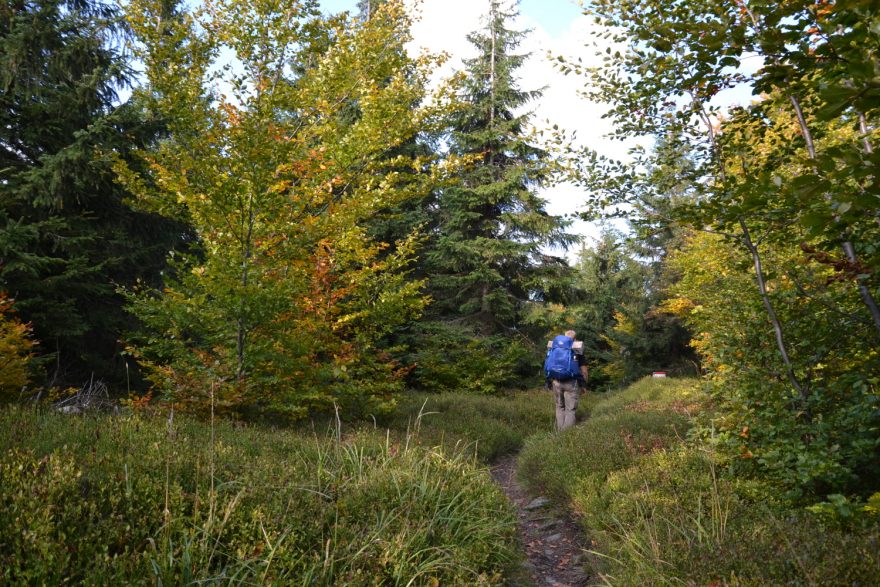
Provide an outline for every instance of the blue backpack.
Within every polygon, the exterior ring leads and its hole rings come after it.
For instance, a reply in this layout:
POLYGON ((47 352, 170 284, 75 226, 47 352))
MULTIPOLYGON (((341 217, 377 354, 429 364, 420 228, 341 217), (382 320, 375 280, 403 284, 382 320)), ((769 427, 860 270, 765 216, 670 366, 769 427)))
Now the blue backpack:
POLYGON ((544 365, 545 377, 549 379, 568 380, 581 377, 578 362, 572 350, 573 338, 563 335, 559 335, 554 338, 550 349, 547 354, 544 365))

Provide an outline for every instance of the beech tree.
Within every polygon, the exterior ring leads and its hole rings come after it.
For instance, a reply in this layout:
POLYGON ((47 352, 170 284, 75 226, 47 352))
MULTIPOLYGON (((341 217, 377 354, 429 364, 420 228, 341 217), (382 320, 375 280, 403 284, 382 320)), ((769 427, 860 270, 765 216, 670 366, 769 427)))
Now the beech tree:
MULTIPOLYGON (((871 140, 876 119, 875 74, 869 72, 877 63, 876 9, 863 2, 653 2, 620 3, 600 0, 587 9, 607 30, 613 46, 607 50, 604 64, 588 71, 592 98, 608 103, 619 137, 649 136, 678 142, 694 164, 680 174, 691 200, 663 210, 644 205, 645 200, 663 196, 646 170, 673 163, 666 151, 636 151, 634 163, 613 162, 589 152, 578 162, 594 208, 660 215, 722 240, 724 247, 706 237, 687 241, 683 267, 702 277, 713 271, 696 271, 691 250, 716 254, 722 259, 702 258, 707 267, 737 275, 737 284, 717 296, 700 296, 695 286, 685 295, 695 303, 689 320, 701 330, 696 342, 710 365, 737 366, 737 375, 713 373, 721 383, 713 388, 720 408, 718 443, 733 454, 743 446, 738 464, 773 476, 789 488, 801 483, 813 497, 834 490, 852 490, 877 473, 868 463, 878 446, 872 396, 878 367, 874 354, 880 324, 876 307, 876 163, 871 140), (747 84, 755 91, 755 103, 730 111, 712 105, 721 91, 747 84), (750 265, 752 288, 728 315, 725 332, 719 325, 724 303, 749 281, 743 278, 743 263, 750 265), (753 73, 746 73, 747 58, 758 55, 764 63, 753 73), (834 332, 844 324, 857 324, 855 337, 834 332), (790 266, 798 257, 813 270, 803 272, 790 266), (758 425, 767 433, 748 435, 758 425), (828 364, 840 370, 829 378, 828 364), (745 368, 752 353, 757 361, 745 368)), ((696 276, 685 275, 686 283, 696 284, 696 276)))
POLYGON ((131 293, 131 309, 150 327, 133 341, 133 350, 149 367, 151 379, 166 398, 185 408, 205 409, 209 403, 233 411, 267 410, 293 418, 338 404, 348 413, 373 412, 389 407, 399 383, 398 365, 377 347, 377 341, 396 326, 418 315, 425 303, 420 282, 407 278, 417 234, 391 244, 369 238, 368 224, 375 212, 432 190, 456 164, 423 157, 388 156, 389 149, 410 139, 422 128, 431 128, 446 106, 442 96, 422 107, 426 75, 436 61, 426 56, 412 61, 399 49, 408 37, 408 19, 400 2, 385 2, 367 20, 356 21, 345 15, 324 19, 317 15, 314 2, 288 4, 272 0, 207 2, 202 8, 173 21, 162 20, 160 1, 136 0, 129 4, 129 21, 137 35, 148 84, 138 95, 146 107, 169 118, 172 136, 155 149, 141 153, 150 173, 140 175, 124 165, 117 166, 122 181, 138 195, 138 205, 192 223, 200 240, 197 253, 176 258, 162 290, 143 288, 131 293))
POLYGON ((13 397, 21 393, 30 380, 29 364, 32 360, 34 343, 31 337, 31 329, 29 325, 23 323, 15 316, 12 301, 4 293, 0 291, 0 398, 13 397))
POLYGON ((718 141, 719 109, 710 103, 723 90, 748 83, 756 93, 774 94, 785 103, 787 115, 799 131, 783 157, 802 171, 792 176, 774 175, 775 189, 738 193, 731 206, 723 205, 732 195, 713 199, 708 217, 725 218, 732 229, 743 230, 744 247, 748 248, 748 225, 742 226, 742 206, 754 215, 771 197, 787 203, 789 213, 823 241, 818 245, 828 253, 838 249, 853 271, 855 287, 880 337, 880 311, 874 298, 878 284, 871 276, 875 271, 858 272, 858 268, 873 268, 877 261, 873 243, 877 238, 876 161, 871 140, 878 104, 871 87, 880 39, 870 23, 877 21, 876 9, 862 2, 801 1, 784 3, 743 0, 731 3, 646 1, 629 4, 599 1, 588 9, 610 31, 609 38, 629 50, 608 52, 605 66, 593 70, 594 97, 613 104, 609 114, 616 122, 618 136, 681 133, 712 169, 703 169, 721 180, 724 172, 718 141), (847 142, 824 143, 823 126, 834 119, 859 129, 847 142), (742 72, 750 56, 760 56, 765 64, 752 75, 742 72))

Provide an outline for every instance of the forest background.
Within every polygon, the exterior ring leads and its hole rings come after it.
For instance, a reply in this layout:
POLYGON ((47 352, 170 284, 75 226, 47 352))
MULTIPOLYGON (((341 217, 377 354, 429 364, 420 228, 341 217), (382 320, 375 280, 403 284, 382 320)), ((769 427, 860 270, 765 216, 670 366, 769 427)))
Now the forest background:
POLYGON ((878 13, 870 2, 592 3, 586 8, 605 34, 603 59, 593 66, 557 55, 559 71, 579 78, 588 97, 607 106, 615 136, 636 145, 626 159, 579 146, 561 124, 533 133, 527 108, 541 89, 519 85, 524 33, 513 26, 515 7, 495 1, 470 41, 475 50, 460 74, 438 84, 431 79, 441 59, 407 52, 411 17, 398 2, 361 2, 353 14, 322 15, 317 4, 226 0, 189 7, 165 0, 132 0, 123 8, 96 2, 58 0, 4 4, 0 251, 2 387, 9 399, 59 394, 96 376, 124 394, 145 392, 175 409, 284 423, 337 410, 347 419, 390 413, 405 389, 492 393, 540 382, 540 358, 547 335, 572 326, 586 342, 596 388, 629 382, 653 370, 703 376, 714 410, 696 434, 715 447, 735 474, 762 476, 780 487, 789 499, 871 514, 865 503, 880 484, 877 338, 878 192, 874 138, 878 109, 878 13), (583 189, 582 219, 627 219, 627 232, 604 230, 570 267, 561 251, 577 243, 568 219, 549 214, 537 189, 555 181, 571 181, 583 189), (755 101, 727 110, 713 102, 722 91, 746 85, 755 101))

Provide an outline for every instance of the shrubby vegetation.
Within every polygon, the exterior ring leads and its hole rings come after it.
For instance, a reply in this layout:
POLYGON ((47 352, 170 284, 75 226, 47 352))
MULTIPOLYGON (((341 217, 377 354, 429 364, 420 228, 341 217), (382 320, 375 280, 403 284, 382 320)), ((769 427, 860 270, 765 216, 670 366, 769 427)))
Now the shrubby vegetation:
POLYGON ((31 330, 28 325, 22 323, 14 313, 12 300, 8 299, 4 293, 0 291, 0 398, 9 397, 21 393, 30 381, 30 372, 29 365, 32 359, 34 342, 31 337, 31 330))
POLYGON ((486 472, 475 467, 471 451, 417 446, 416 435, 387 436, 384 431, 325 429, 299 432, 237 425, 220 421, 213 426, 180 416, 144 415, 71 417, 12 407, 0 412, 0 575, 3 583, 171 584, 248 582, 305 585, 446 584, 497 585, 515 559, 514 519, 509 505, 486 472))
MULTIPOLYGON (((430 446, 444 446, 448 451, 461 450, 474 453, 480 461, 491 462, 499 457, 519 450, 527 438, 539 432, 549 432, 554 426, 554 404, 549 392, 542 390, 488 396, 481 393, 413 393, 405 395, 392 416, 382 422, 398 434, 416 430, 415 441, 430 446)), ((582 406, 579 413, 582 417, 585 413, 582 406)))
POLYGON ((598 579, 607 585, 729 584, 736 585, 797 584, 834 585, 871 584, 880 572, 880 557, 875 545, 880 538, 875 509, 854 510, 842 524, 840 516, 818 516, 804 509, 794 508, 767 482, 730 477, 725 458, 701 444, 685 442, 686 432, 708 407, 698 382, 691 380, 645 380, 593 402, 589 421, 560 435, 538 435, 528 440, 520 458, 520 472, 535 491, 546 491, 573 508, 595 550, 589 564, 598 579))
POLYGON ((677 308, 698 334, 693 343, 703 357, 715 407, 709 441, 730 457, 733 468, 776 482, 791 499, 844 493, 868 497, 880 484, 877 397, 875 371, 877 364, 876 352, 867 348, 857 351, 871 331, 858 317, 858 302, 848 284, 834 279, 835 269, 803 261, 801 248, 775 246, 763 254, 769 266, 781 268, 767 273, 779 320, 785 324, 793 368, 805 387, 803 395, 793 392, 782 370, 774 341, 767 337, 761 298, 752 285, 753 275, 740 263, 737 249, 716 235, 694 234, 685 249, 672 260, 683 276, 667 306, 677 308))

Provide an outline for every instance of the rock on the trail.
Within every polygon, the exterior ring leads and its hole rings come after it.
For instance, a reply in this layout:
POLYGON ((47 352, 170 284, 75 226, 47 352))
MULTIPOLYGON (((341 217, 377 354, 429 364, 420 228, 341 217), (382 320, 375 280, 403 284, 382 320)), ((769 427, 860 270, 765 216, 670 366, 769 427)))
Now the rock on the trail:
POLYGON ((545 540, 547 542, 557 542, 563 538, 563 536, 561 533, 557 533, 546 537, 545 540))
POLYGON ((524 507, 524 509, 529 511, 536 510, 542 508, 546 506, 550 503, 550 500, 544 497, 537 497, 524 507))
POLYGON ((560 524, 560 520, 552 519, 549 521, 545 522, 538 527, 538 531, 545 531, 555 527, 560 524))

